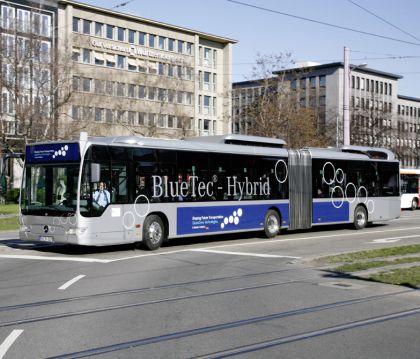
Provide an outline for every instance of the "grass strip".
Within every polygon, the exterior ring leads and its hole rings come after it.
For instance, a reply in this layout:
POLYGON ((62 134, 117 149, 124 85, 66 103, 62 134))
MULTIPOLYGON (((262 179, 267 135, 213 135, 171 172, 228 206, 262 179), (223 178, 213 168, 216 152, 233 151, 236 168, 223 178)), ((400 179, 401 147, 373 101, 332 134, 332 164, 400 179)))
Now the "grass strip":
POLYGON ((14 214, 18 215, 18 208, 19 208, 18 204, 0 204, 0 214, 14 214))
POLYGON ((2 218, 0 218, 0 231, 15 230, 19 230, 19 219, 16 215, 16 217, 2 218))
POLYGON ((338 255, 323 257, 318 259, 319 262, 324 263, 330 264, 339 263, 351 263, 357 261, 376 258, 396 256, 402 256, 404 255, 420 253, 420 243, 415 245, 411 245, 378 249, 372 250, 363 251, 347 253, 338 255))
POLYGON ((391 284, 408 286, 409 287, 415 288, 419 287, 420 283, 420 266, 415 267, 398 269, 386 272, 382 272, 378 274, 372 275, 369 279, 374 281, 391 284))
POLYGON ((365 270, 375 268, 393 265, 406 264, 411 263, 420 262, 420 257, 408 257, 406 258, 399 258, 392 260, 385 260, 365 262, 361 262, 355 263, 345 264, 336 268, 335 267, 335 271, 344 273, 349 272, 353 272, 365 270))

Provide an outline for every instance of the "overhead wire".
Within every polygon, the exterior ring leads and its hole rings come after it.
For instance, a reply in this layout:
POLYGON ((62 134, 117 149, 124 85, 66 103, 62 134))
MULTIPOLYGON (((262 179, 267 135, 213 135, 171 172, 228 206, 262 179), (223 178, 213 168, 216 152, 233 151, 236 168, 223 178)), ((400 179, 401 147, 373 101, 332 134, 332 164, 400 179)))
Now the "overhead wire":
POLYGON ((352 0, 348 0, 350 3, 358 7, 364 11, 379 19, 384 22, 398 30, 411 37, 418 41, 420 41, 420 39, 408 32, 397 26, 393 24, 389 21, 376 14, 369 10, 365 8, 359 4, 352 0))
POLYGON ((251 4, 236 0, 227 0, 227 1, 235 4, 244 6, 260 10, 277 14, 285 16, 318 24, 322 25, 336 28, 361 34, 393 41, 398 42, 404 43, 417 46, 420 46, 420 43, 413 42, 395 38, 365 31, 333 24, 318 20, 304 17, 292 14, 271 9, 251 4))

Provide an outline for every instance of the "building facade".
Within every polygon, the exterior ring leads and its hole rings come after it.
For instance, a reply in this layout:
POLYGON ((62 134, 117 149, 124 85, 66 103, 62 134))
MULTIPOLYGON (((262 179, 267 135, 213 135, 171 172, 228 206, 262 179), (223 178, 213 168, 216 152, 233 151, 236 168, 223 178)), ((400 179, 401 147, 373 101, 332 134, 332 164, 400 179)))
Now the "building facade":
POLYGON ((225 133, 230 129, 231 98, 228 94, 231 87, 231 57, 233 40, 125 14, 75 2, 63 0, 58 2, 58 47, 60 51, 72 54, 72 101, 67 114, 61 122, 64 128, 70 123, 85 126, 88 131, 102 135, 138 134, 163 137, 182 137, 188 135, 216 135, 225 133))
MULTIPOLYGON (((398 95, 398 81, 402 76, 364 67, 350 66, 350 108, 351 130, 351 143, 355 145, 372 146, 379 146, 393 149, 404 167, 420 167, 420 99, 398 95)), ((343 89, 344 67, 343 63, 337 62, 320 65, 302 66, 298 68, 276 72, 276 77, 282 77, 282 86, 286 86, 292 91, 296 92, 297 105, 316 109, 318 117, 318 124, 327 128, 333 129, 334 137, 330 145, 343 145, 343 89)), ((233 91, 232 133, 246 134, 252 126, 252 120, 242 115, 247 107, 258 99, 264 89, 261 80, 238 82, 232 85, 233 91)))

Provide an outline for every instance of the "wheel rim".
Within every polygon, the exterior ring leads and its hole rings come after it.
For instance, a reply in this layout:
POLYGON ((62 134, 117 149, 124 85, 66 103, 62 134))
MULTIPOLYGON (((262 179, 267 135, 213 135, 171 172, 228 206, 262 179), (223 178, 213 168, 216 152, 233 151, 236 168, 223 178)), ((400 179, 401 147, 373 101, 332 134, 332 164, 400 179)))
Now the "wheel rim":
POLYGON ((162 234, 163 234, 162 228, 158 222, 153 222, 149 227, 148 233, 150 241, 154 244, 156 244, 160 242, 162 238, 162 234))
POLYGON ((413 200, 412 203, 412 208, 413 210, 417 208, 417 204, 416 200, 413 200))
POLYGON ((366 216, 364 212, 362 211, 358 211, 356 215, 356 217, 357 225, 361 227, 365 225, 366 221, 366 216))
POLYGON ((267 219, 267 229, 270 234, 273 234, 278 233, 279 229, 279 223, 277 217, 273 215, 270 215, 267 219))

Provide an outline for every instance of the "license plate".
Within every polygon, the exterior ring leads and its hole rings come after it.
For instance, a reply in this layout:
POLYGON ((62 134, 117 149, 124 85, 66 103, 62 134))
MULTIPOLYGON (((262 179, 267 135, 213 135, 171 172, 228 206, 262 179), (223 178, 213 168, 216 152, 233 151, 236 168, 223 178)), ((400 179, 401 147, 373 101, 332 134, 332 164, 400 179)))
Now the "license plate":
POLYGON ((39 239, 40 241, 47 242, 54 242, 53 237, 49 236, 40 236, 39 239))

